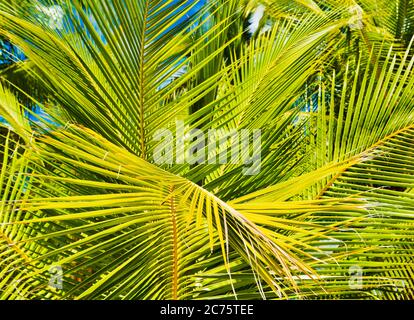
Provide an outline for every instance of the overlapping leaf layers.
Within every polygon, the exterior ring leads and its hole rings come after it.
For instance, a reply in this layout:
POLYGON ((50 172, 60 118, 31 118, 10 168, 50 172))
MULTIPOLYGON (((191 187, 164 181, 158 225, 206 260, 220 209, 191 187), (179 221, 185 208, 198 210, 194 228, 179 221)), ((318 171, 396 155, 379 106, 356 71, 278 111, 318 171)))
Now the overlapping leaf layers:
POLYGON ((210 0, 197 15, 188 1, 148 0, 0 1, 0 35, 22 49, 28 58, 1 72, 0 113, 7 123, 1 132, 0 215, 0 298, 5 299, 186 299, 212 298, 241 299, 332 298, 413 299, 414 175, 414 81, 410 31, 413 26, 412 1, 330 1, 264 1, 265 13, 255 34, 249 34, 244 28, 257 1, 210 0), (260 129, 262 133, 261 170, 257 175, 244 176, 242 164, 155 165, 152 156, 156 145, 152 137, 159 128, 174 128, 176 120, 184 121, 186 130, 260 129), (62 12, 60 25, 44 16, 45 9, 53 6, 62 12), (53 266, 60 266, 63 273, 62 287, 51 285, 53 266), (47 111, 49 120, 32 111, 35 106, 47 111))

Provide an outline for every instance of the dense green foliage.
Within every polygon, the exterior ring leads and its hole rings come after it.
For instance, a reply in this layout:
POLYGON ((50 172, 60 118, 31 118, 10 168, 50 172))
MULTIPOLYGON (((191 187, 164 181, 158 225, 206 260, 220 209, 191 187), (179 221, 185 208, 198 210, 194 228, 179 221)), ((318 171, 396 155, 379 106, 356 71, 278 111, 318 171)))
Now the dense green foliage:
POLYGON ((90 0, 20 1, 0 0, 0 36, 20 48, 28 59, 0 71, 0 115, 7 121, 0 132, 0 299, 288 299, 414 299, 414 56, 411 42, 414 29, 414 0, 210 0, 197 15, 189 17, 191 6, 184 0, 90 0), (161 128, 174 129, 176 120, 184 121, 185 130, 262 130, 261 171, 255 175, 244 175, 242 164, 185 164, 157 165, 152 158, 156 146, 153 136, 161 128), (52 283, 61 269, 63 280, 60 287, 52 283), (246 27, 253 16, 258 27, 250 32, 246 27), (33 111, 35 107, 46 111, 50 120, 33 111))

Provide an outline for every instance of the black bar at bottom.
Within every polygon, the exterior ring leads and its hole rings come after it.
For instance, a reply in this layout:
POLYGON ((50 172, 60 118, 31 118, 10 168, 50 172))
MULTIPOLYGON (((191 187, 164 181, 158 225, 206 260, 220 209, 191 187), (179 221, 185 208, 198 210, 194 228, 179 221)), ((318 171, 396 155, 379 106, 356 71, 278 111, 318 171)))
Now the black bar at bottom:
POLYGON ((327 318, 332 319, 339 314, 343 317, 349 317, 354 318, 358 310, 365 310, 369 314, 371 319, 376 315, 384 315, 387 311, 400 314, 412 314, 414 305, 413 301, 360 301, 342 300, 338 301, 330 300, 300 300, 278 301, 154 301, 31 301, 0 301, 0 309, 2 313, 7 309, 7 314, 19 316, 19 320, 25 314, 32 316, 37 313, 42 316, 53 315, 53 319, 59 319, 60 314, 66 318, 72 316, 76 319, 80 319, 87 315, 91 315, 95 319, 114 314, 116 319, 222 319, 285 319, 285 315, 289 315, 295 319, 303 315, 315 315, 319 319, 327 318))

